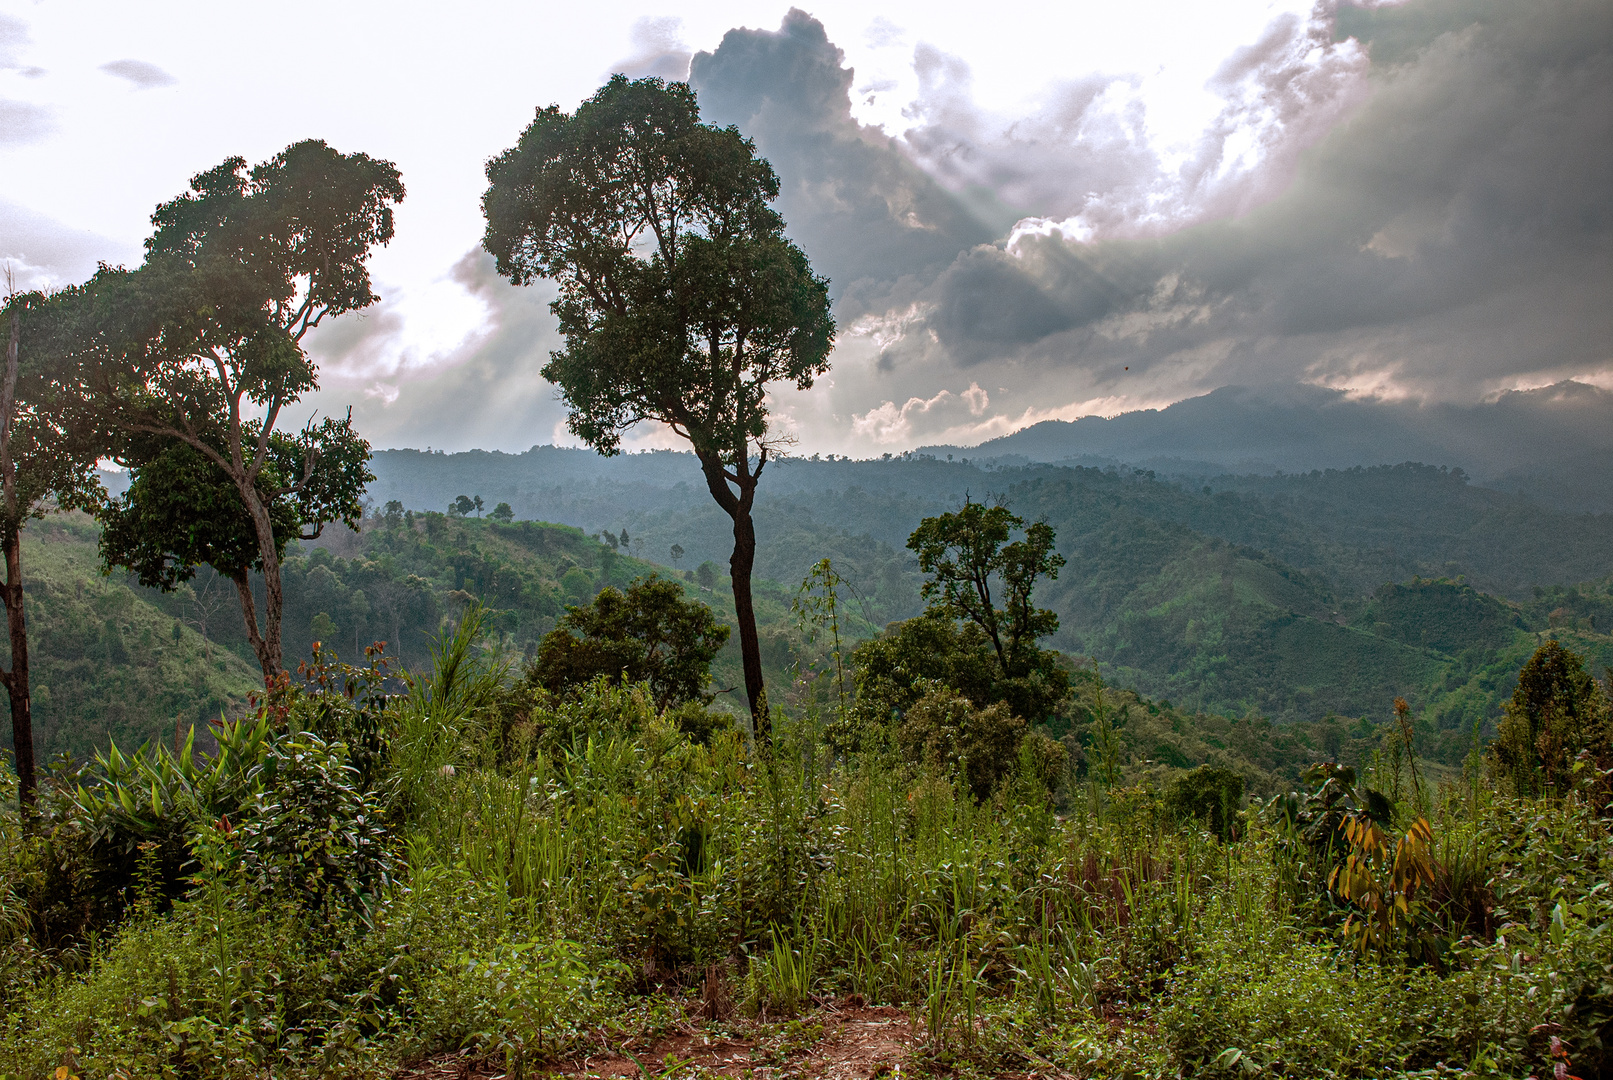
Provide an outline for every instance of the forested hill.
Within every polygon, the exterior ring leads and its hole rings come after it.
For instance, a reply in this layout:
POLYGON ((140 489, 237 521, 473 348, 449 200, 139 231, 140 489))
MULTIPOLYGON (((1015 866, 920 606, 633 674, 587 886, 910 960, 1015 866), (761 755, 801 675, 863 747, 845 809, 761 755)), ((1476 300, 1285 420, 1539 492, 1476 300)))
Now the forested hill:
MULTIPOLYGON (((875 461, 783 460, 768 467, 757 508, 759 605, 769 678, 787 679, 804 646, 789 614, 789 599, 814 562, 828 556, 848 582, 857 635, 919 612, 921 578, 904 542, 920 519, 974 499, 1005 499, 1018 514, 1052 523, 1068 566, 1038 597, 1061 615, 1061 631, 1050 643, 1072 656, 1096 656, 1119 684, 1195 712, 1313 722, 1330 716, 1383 718, 1396 695, 1410 699, 1445 757, 1461 754, 1474 722, 1491 723, 1539 634, 1557 632, 1600 666, 1613 660, 1613 515, 1564 514, 1470 482, 1461 472, 1413 464, 1293 475, 1170 478, 1144 471, 935 459, 916 455, 875 461)), ((709 560, 720 577, 732 544, 729 520, 710 502, 689 454, 659 452, 604 459, 585 451, 541 448, 522 455, 380 452, 370 499, 377 510, 393 499, 422 514, 411 530, 372 516, 358 535, 336 527, 286 562, 286 657, 302 659, 316 636, 349 657, 375 639, 418 667, 442 621, 473 597, 492 607, 507 646, 525 654, 566 606, 586 599, 603 584, 655 571, 682 576, 709 560), (512 504, 517 521, 509 526, 440 514, 459 493, 512 504)), ((30 618, 36 630, 36 703, 42 751, 84 753, 114 737, 126 743, 238 706, 256 682, 232 589, 206 569, 181 592, 164 596, 97 573, 94 527, 82 519, 54 519, 27 530, 30 618)), ((740 683, 732 642, 715 669, 720 690, 740 683)), ((699 595, 725 616, 731 603, 721 580, 699 595)))
MULTIPOLYGON (((788 610, 795 587, 813 561, 829 555, 850 583, 848 635, 855 640, 919 611, 918 576, 899 543, 919 518, 943 503, 938 476, 993 482, 1018 512, 1054 523, 1068 566, 1038 597, 1059 611, 1064 626, 1051 643, 1073 656, 1097 656, 1115 683, 1160 702, 1168 731, 1205 744, 1176 750, 1195 764, 1214 748, 1210 713, 1320 723, 1332 715, 1381 721, 1397 694, 1414 702, 1429 752, 1449 760, 1467 752, 1473 721, 1491 722, 1540 633, 1556 633, 1599 666, 1613 660, 1613 581, 1527 590, 1507 600, 1451 578, 1416 577, 1417 559, 1335 538, 1347 528, 1392 530, 1396 508, 1427 504, 1438 519, 1440 499, 1491 498, 1436 470, 1404 469, 1295 480, 1322 494, 1309 501, 1278 491, 1192 492, 1140 474, 1074 469, 992 472, 934 462, 848 463, 869 485, 835 493, 779 484, 762 514, 758 609, 769 685, 787 687, 797 664, 823 651, 804 641, 788 610), (1290 516, 1350 485, 1411 485, 1413 494, 1379 501, 1384 523, 1348 519, 1301 529, 1290 516), (906 474, 932 480, 932 491, 902 497, 876 489, 906 474), (1364 590, 1348 583, 1405 566, 1413 569, 1398 582, 1364 590), (1263 534, 1285 545, 1286 559, 1254 546, 1263 534)), ((303 658, 316 637, 348 658, 376 639, 413 668, 427 664, 430 637, 471 598, 486 603, 504 644, 517 656, 530 652, 567 604, 585 601, 601 586, 656 572, 685 578, 710 557, 710 587, 686 586, 726 619, 732 604, 723 577, 727 522, 689 496, 676 506, 652 503, 617 519, 614 548, 572 526, 416 514, 413 524, 371 517, 358 534, 340 528, 290 554, 285 569, 287 658, 303 658)), ((94 525, 71 516, 35 524, 24 536, 31 623, 35 630, 36 720, 41 752, 86 754, 114 737, 125 747, 238 707, 257 682, 232 589, 207 571, 167 596, 97 572, 94 525)), ((1595 556, 1598 519, 1552 519, 1535 528, 1557 528, 1595 556)), ((1463 541, 1499 566, 1528 552, 1497 530, 1493 554, 1472 536, 1463 541)), ((1306 744, 1325 750, 1354 727, 1325 723, 1287 754, 1298 761, 1306 744)), ((738 685, 738 660, 732 640, 714 667, 717 690, 738 685)), ((1437 552, 1462 536, 1429 528, 1417 541, 1437 552)))
MULTIPOLYGON (((1039 482, 1076 499, 1083 494, 1120 505, 1149 520, 1182 524, 1198 533, 1260 550, 1319 577, 1348 596, 1365 597, 1387 580, 1462 575, 1476 588, 1514 599, 1527 599, 1534 587, 1599 579, 1613 570, 1613 515, 1556 512, 1518 494, 1476 486, 1458 469, 1412 464, 1290 474, 1183 478, 1134 469, 1039 465, 908 455, 884 460, 787 459, 770 463, 758 496, 759 572, 778 581, 798 581, 813 560, 836 552, 808 550, 828 537, 865 538, 899 552, 920 517, 958 506, 965 499, 1015 498, 1024 485, 1039 482)), ((452 455, 393 449, 376 454, 370 497, 377 507, 394 498, 413 510, 443 509, 459 494, 481 494, 488 506, 507 500, 518 518, 554 521, 592 531, 627 527, 646 557, 663 562, 675 542, 695 560, 725 561, 731 546, 729 523, 710 501, 692 454, 659 451, 604 459, 589 451, 537 446, 519 455, 479 452, 452 455)), ((872 549, 856 557, 870 563, 869 586, 888 556, 872 549)))
MULTIPOLYGON (((1168 477, 1148 471, 905 456, 869 461, 787 459, 769 465, 758 500, 758 575, 790 586, 827 555, 852 584, 869 622, 879 625, 917 613, 919 574, 903 544, 920 519, 973 499, 1004 498, 1017 513, 1053 523, 1069 566, 1043 596, 1062 616, 1057 647, 1113 665, 1121 682, 1210 712, 1259 712, 1285 721, 1385 714, 1394 696, 1405 696, 1450 734, 1492 717, 1538 632, 1578 634, 1599 663, 1612 658, 1605 633, 1613 624, 1613 516, 1553 512, 1523 496, 1474 485, 1458 470, 1413 464, 1271 476, 1168 477), (1484 628, 1470 641, 1458 630, 1476 611, 1484 628)), ((378 453, 371 498, 421 508, 444 506, 459 493, 512 503, 515 514, 629 535, 633 553, 661 563, 677 544, 685 568, 709 560, 724 565, 732 542, 728 519, 709 501, 691 455, 663 451, 604 459, 585 451, 543 447, 519 455, 378 453)))

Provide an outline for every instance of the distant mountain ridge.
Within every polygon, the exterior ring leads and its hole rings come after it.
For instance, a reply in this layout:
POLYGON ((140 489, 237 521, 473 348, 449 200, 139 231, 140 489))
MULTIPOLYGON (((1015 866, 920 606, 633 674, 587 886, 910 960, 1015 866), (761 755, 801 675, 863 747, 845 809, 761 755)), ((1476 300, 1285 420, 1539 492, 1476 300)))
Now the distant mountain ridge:
POLYGON ((1071 421, 1045 421, 972 447, 938 445, 918 448, 920 453, 1053 463, 1105 458, 1176 474, 1307 472, 1311 470, 1417 462, 1458 467, 1486 486, 1521 492, 1556 508, 1574 511, 1613 509, 1613 392, 1569 379, 1540 389, 1506 392, 1494 401, 1475 405, 1433 405, 1354 398, 1342 391, 1302 384, 1256 388, 1230 386, 1156 410, 1142 410, 1109 418, 1090 416, 1071 421))

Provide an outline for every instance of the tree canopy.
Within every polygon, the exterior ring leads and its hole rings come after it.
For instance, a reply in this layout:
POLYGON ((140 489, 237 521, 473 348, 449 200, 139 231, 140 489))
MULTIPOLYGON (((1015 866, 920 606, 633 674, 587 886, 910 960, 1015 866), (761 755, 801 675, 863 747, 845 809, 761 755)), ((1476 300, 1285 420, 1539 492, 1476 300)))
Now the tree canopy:
POLYGON ((128 566, 150 582, 170 588, 204 560, 236 583, 252 644, 267 679, 281 671, 279 560, 290 537, 315 537, 331 520, 358 524, 369 448, 347 419, 328 418, 292 434, 278 428, 284 410, 317 386, 317 366, 301 346, 305 335, 324 320, 375 303, 366 259, 393 235, 393 206, 405 193, 393 165, 311 140, 299 143, 251 169, 237 156, 191 179, 191 190, 156 208, 145 263, 134 272, 104 267, 77 295, 79 315, 66 369, 101 422, 114 432, 113 454, 134 476, 128 494, 106 506, 108 565, 128 566), (247 571, 262 571, 266 607, 261 627, 247 571))
POLYGON ((1505 709, 1492 750, 1496 763, 1521 794, 1566 791, 1571 785, 1574 760, 1581 752, 1589 751, 1594 762, 1605 769, 1613 760, 1613 704, 1585 667, 1584 658, 1553 638, 1540 646, 1520 671, 1517 686, 1505 709))
MULTIPOLYGON (((952 652, 982 653, 991 675, 982 689, 960 684, 955 687, 974 696, 979 704, 1003 700, 1021 717, 1037 723, 1069 692, 1069 677, 1053 652, 1040 648, 1038 640, 1058 631, 1058 615, 1049 609, 1035 607, 1031 597, 1038 578, 1054 579, 1066 560, 1054 550, 1055 534, 1051 526, 1039 521, 1028 526, 1006 508, 968 501, 960 510, 923 519, 907 541, 928 579, 921 588, 921 596, 929 602, 925 622, 911 620, 896 636, 914 635, 931 643, 915 650, 933 655, 915 659, 922 668, 978 669, 980 661, 945 659, 952 652), (952 635, 941 635, 935 624, 958 620, 964 629, 952 635), (1015 530, 1022 531, 1022 539, 1010 540, 1015 530), (938 636, 950 638, 944 650, 938 636)), ((978 673, 968 681, 979 684, 978 673)))
POLYGON ((993 506, 967 501, 961 510, 923 519, 906 544, 917 555, 921 571, 931 576, 920 591, 935 612, 974 623, 986 635, 1004 677, 1025 675, 1038 659, 1036 641, 1057 631, 1059 617, 1051 610, 1032 606, 1031 592, 1038 577, 1055 578, 1066 560, 1054 551, 1054 531, 1043 521, 1028 526, 1002 505, 993 506), (1023 530, 1024 539, 1009 542, 1012 530, 1023 530))
POLYGON ((515 146, 489 161, 483 207, 488 226, 482 243, 502 274, 518 285, 553 278, 561 289, 553 305, 566 347, 553 353, 542 374, 562 390, 571 431, 603 454, 618 453, 625 430, 641 422, 661 423, 691 442, 713 498, 734 521, 735 548, 730 564, 749 702, 759 737, 768 725, 750 582, 756 544, 751 514, 758 479, 780 443, 769 431, 768 393, 779 382, 806 389, 825 371, 834 336, 827 281, 813 273, 803 252, 784 236, 784 221, 769 205, 779 191, 777 175, 736 129, 701 124, 695 94, 686 84, 616 76, 571 115, 554 106, 539 110, 515 146))

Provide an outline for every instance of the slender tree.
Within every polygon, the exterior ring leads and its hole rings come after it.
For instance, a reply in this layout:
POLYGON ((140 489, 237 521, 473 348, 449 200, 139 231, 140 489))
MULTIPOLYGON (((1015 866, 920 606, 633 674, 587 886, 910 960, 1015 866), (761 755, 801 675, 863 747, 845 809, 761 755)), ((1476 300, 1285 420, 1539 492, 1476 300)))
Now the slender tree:
POLYGON ((686 84, 616 77, 570 115, 553 106, 539 111, 516 145, 489 162, 483 208, 488 225, 483 243, 502 274, 518 285, 553 278, 561 289, 552 307, 566 340, 541 373, 558 386, 570 410, 569 430, 604 455, 619 453, 623 432, 642 421, 664 424, 692 445, 713 499, 732 520, 734 543, 730 566, 747 695, 759 741, 770 736, 751 585, 756 543, 752 512, 759 477, 784 440, 769 429, 768 388, 784 382, 806 390, 826 368, 835 333, 826 280, 813 273, 804 254, 784 236, 784 221, 769 205, 780 189, 772 168, 735 129, 701 124, 695 94, 686 84))
POLYGON ((973 623, 984 633, 1004 678, 1023 676, 1040 657, 1037 640, 1058 631, 1057 613, 1032 605, 1032 593, 1037 577, 1055 578, 1066 560, 1054 550, 1055 532, 1044 521, 1025 526, 1025 522, 1006 508, 967 501, 961 510, 923 519, 906 544, 917 555, 921 571, 932 576, 920 589, 932 612, 973 623), (1022 529, 1024 538, 1010 543, 1011 532, 1022 529))
POLYGON ((60 395, 51 370, 63 309, 73 303, 77 294, 71 289, 56 299, 36 293, 8 295, 3 313, 6 332, 5 365, 0 390, 0 546, 4 550, 5 579, 0 588, 7 614, 11 667, 0 669, 0 681, 8 693, 20 803, 32 806, 38 786, 33 736, 28 641, 24 599, 21 535, 26 523, 52 509, 92 505, 101 489, 94 467, 105 446, 96 429, 71 409, 72 397, 60 395))
MULTIPOLYGON (((920 590, 928 604, 926 620, 959 620, 966 631, 958 640, 977 639, 996 668, 989 693, 991 699, 1007 701, 1017 715, 1037 723, 1070 691, 1069 675, 1058 663, 1057 654, 1038 645, 1038 640, 1058 632, 1057 613, 1033 605, 1032 595, 1037 578, 1055 579, 1066 560, 1054 550, 1055 534, 1043 521, 1028 525, 1005 507, 967 501, 960 510, 923 519, 907 542, 929 579, 920 590), (1022 539, 1011 540, 1014 531, 1022 531, 1022 539)), ((898 639, 915 632, 921 641, 926 634, 921 620, 911 620, 895 635, 898 639)), ((940 660, 941 649, 929 648, 935 656, 909 668, 915 673, 940 660)))
POLYGON ((317 369, 301 344, 323 320, 376 303, 365 262, 393 233, 393 206, 405 192, 392 164, 306 140, 250 169, 237 157, 193 178, 190 191, 156 208, 145 264, 134 273, 105 268, 86 286, 96 300, 78 335, 77 351, 90 405, 119 438, 116 454, 135 477, 128 494, 104 507, 103 558, 136 571, 145 584, 171 589, 207 562, 237 585, 248 637, 268 681, 282 672, 282 592, 280 566, 285 546, 294 538, 312 539, 332 520, 358 526, 370 447, 352 429, 350 414, 288 432, 279 428, 285 410, 317 386, 317 369), (261 573, 265 600, 260 618, 251 573, 261 573))

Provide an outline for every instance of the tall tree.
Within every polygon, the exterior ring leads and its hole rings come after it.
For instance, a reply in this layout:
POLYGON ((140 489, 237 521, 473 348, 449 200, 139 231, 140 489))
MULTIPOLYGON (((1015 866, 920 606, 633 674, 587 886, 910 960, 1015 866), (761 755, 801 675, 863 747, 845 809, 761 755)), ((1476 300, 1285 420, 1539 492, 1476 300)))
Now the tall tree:
POLYGON ((686 84, 616 76, 571 115, 554 106, 540 110, 517 144, 488 163, 484 247, 496 260, 498 271, 517 285, 545 277, 559 282, 559 295, 552 305, 567 346, 553 354, 541 374, 562 389, 572 432, 604 455, 619 453, 623 432, 643 420, 663 424, 692 444, 713 499, 733 521, 734 546, 730 566, 747 695, 758 740, 770 736, 751 585, 756 543, 752 512, 758 480, 783 440, 769 430, 768 387, 783 382, 806 390, 825 370, 835 334, 826 280, 813 273, 804 254, 784 236, 784 220, 768 205, 779 193, 778 177, 736 129, 701 124, 695 94, 686 84))
POLYGON ((72 397, 61 395, 50 365, 59 343, 61 312, 78 298, 75 290, 53 298, 36 293, 8 295, 4 310, 6 341, 3 381, 0 385, 0 547, 4 551, 5 579, 0 589, 7 615, 10 650, 10 669, 0 668, 0 681, 8 693, 20 803, 32 805, 38 785, 33 741, 28 641, 24 602, 21 532, 28 521, 56 508, 92 505, 100 488, 94 467, 105 446, 96 429, 71 411, 72 397))
POLYGON ((81 368, 96 413, 121 436, 115 453, 135 477, 127 494, 104 507, 106 562, 134 569, 145 583, 171 589, 206 562, 236 583, 249 640, 269 681, 282 671, 280 559, 291 538, 316 538, 326 523, 340 520, 357 527, 370 447, 352 428, 350 414, 289 432, 278 428, 285 409, 317 386, 317 368, 301 346, 306 335, 326 319, 376 303, 366 263, 373 249, 393 237, 393 205, 405 196, 396 168, 363 154, 342 154, 320 141, 304 141, 251 168, 239 156, 193 178, 190 191, 156 208, 144 266, 132 273, 105 268, 87 286, 98 302, 79 336, 81 368), (265 601, 260 619, 250 574, 261 572, 265 601))

